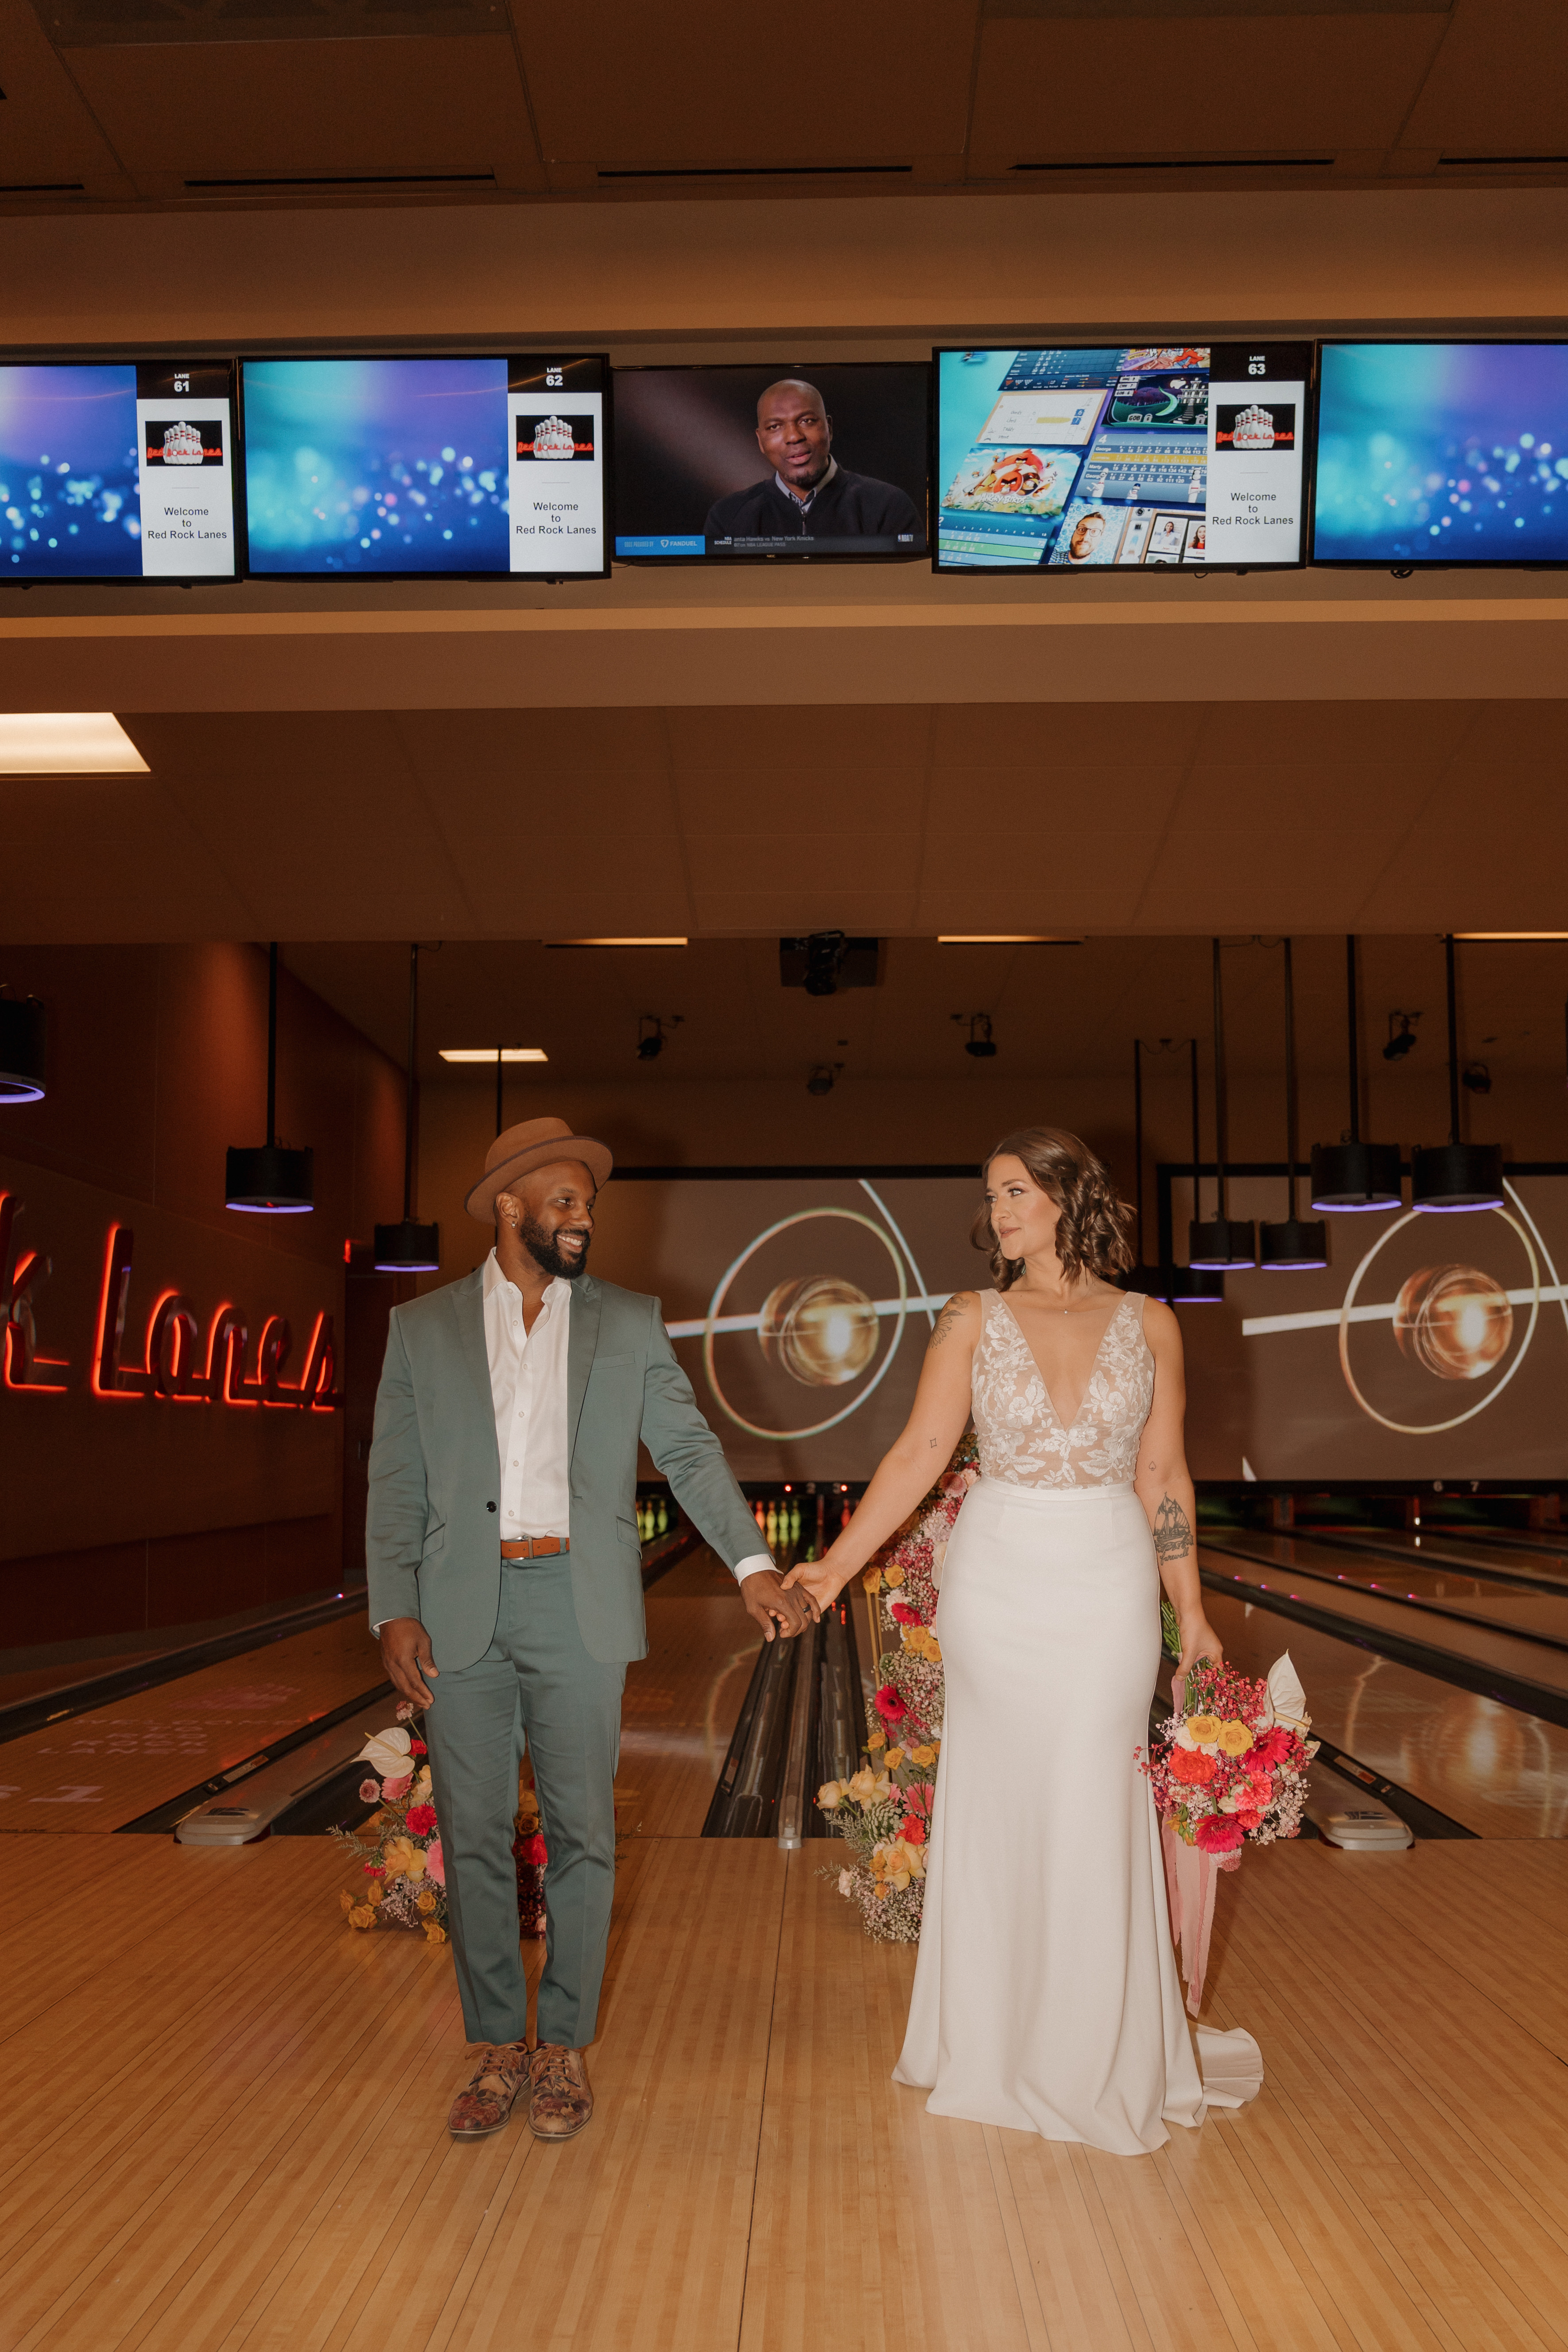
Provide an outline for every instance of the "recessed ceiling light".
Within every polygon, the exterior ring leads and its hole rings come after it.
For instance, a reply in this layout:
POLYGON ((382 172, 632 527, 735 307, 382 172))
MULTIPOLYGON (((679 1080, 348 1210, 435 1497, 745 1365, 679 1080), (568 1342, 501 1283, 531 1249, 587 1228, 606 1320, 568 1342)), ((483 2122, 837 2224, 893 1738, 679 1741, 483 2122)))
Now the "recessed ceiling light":
POLYGON ((1000 935, 939 935, 937 944, 1083 944, 1083 935, 1004 934, 1000 935))
POLYGON ((145 774, 151 771, 115 716, 109 712, 0 713, 0 774, 37 775, 145 774))
MULTIPOLYGON (((440 1049, 440 1058, 447 1062, 460 1064, 486 1064, 494 1066, 498 1057, 498 1050, 495 1046, 485 1047, 440 1049)), ((543 1048, 513 1046, 500 1048, 500 1059, 503 1064, 544 1063, 549 1059, 543 1048)))
POLYGON ((689 943, 687 937, 665 936, 616 936, 548 940, 542 943, 548 948, 685 948, 689 943))

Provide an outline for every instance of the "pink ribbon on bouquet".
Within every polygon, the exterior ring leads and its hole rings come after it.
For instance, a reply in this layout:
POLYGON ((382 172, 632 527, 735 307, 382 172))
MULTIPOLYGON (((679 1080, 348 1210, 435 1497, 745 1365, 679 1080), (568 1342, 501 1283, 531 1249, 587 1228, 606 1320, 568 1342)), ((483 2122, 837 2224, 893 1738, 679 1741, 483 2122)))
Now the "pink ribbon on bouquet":
POLYGON ((1194 2017, 1199 2013, 1212 1931, 1218 1870, 1223 1860, 1183 1841, 1167 1823, 1162 1823, 1161 1832, 1172 1933, 1181 1948, 1183 1970, 1187 1985, 1187 2008, 1194 2017))

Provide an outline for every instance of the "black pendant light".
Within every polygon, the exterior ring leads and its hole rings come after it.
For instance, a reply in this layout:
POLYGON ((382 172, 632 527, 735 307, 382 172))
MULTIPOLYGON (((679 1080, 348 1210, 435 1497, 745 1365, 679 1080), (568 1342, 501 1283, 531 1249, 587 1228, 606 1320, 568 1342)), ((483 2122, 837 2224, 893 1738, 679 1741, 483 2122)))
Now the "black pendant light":
POLYGON ((46 1092, 46 1019, 43 1003, 31 996, 21 999, 0 993, 0 1105, 21 1105, 43 1099, 46 1092))
POLYGON ((1412 1150, 1412 1208, 1429 1213, 1496 1209, 1503 1204, 1502 1157, 1500 1146, 1463 1144, 1459 1139, 1460 1099, 1455 940, 1451 934, 1445 939, 1446 958, 1450 1139, 1446 1146, 1412 1150))
POLYGON ((1143 1264, 1144 1207, 1144 1179, 1142 1067, 1142 1040, 1134 1038, 1134 1116, 1136 1237, 1138 1263, 1120 1277, 1124 1291, 1166 1299, 1169 1295, 1169 1270, 1143 1264))
MULTIPOLYGON (((1195 1270, 1215 1271, 1251 1269, 1257 1263, 1257 1241, 1254 1222, 1230 1219, 1226 1213, 1226 1103, 1221 955, 1218 938, 1212 941, 1214 1009, 1215 1104, 1216 1161, 1216 1214, 1212 1220, 1192 1219, 1189 1236, 1189 1265, 1195 1270)), ((1194 1206, 1197 1202, 1196 1146, 1194 1141, 1194 1206)))
MULTIPOLYGON (((1168 1269, 1169 1287, 1165 1295, 1173 1306, 1224 1302, 1224 1277, 1221 1272, 1202 1270, 1193 1266, 1173 1265, 1168 1269)), ((1189 1061, 1194 1206, 1197 1202, 1201 1151, 1197 1044, 1195 1038, 1189 1041, 1189 1061)))
POLYGON ((276 1103, 278 943, 269 944, 267 1074, 267 1140, 261 1148, 230 1148, 226 1153, 226 1204, 230 1210, 272 1214, 309 1213, 313 1210, 313 1150, 283 1147, 276 1141, 276 1103))
POLYGON ((417 1222, 415 1215, 418 947, 416 942, 410 948, 408 1035, 405 1094, 405 1140, 404 1207, 400 1223, 374 1225, 373 1251, 374 1267, 381 1272, 411 1273, 440 1270, 438 1223, 417 1222))
POLYGON ((1298 1113, 1293 997, 1292 942, 1288 937, 1283 942, 1283 983, 1285 1019, 1285 1066, 1287 1117, 1288 1213, 1283 1222, 1260 1223, 1258 1265, 1266 1269, 1292 1270, 1323 1267, 1329 1263, 1326 1226, 1321 1220, 1299 1221, 1296 1215, 1298 1153, 1298 1113))
POLYGON ((1364 1143, 1359 1138, 1360 1094, 1355 936, 1347 938, 1347 1003, 1350 1091, 1348 1139, 1337 1145, 1313 1145, 1310 1153, 1310 1200, 1313 1209, 1337 1212, 1386 1212, 1401 1205, 1400 1147, 1364 1143))

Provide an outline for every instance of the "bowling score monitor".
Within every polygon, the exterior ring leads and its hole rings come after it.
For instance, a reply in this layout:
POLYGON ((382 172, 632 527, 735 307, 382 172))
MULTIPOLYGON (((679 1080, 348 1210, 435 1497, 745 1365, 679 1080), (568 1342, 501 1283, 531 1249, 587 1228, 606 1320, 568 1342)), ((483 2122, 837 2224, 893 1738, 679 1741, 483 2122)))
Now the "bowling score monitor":
POLYGON ((608 475, 605 412, 608 366, 602 355, 518 354, 245 359, 241 363, 248 572, 287 578, 605 577, 609 567, 605 523, 608 475))
POLYGON ((1193 344, 1144 342, 1113 346, 942 350, 936 352, 937 570, 1254 568, 1299 565, 1303 560, 1303 462, 1313 348, 1306 343, 1193 344))
POLYGON ((927 557, 931 373, 924 362, 810 364, 787 357, 775 363, 616 369, 614 392, 616 464, 614 551, 619 562, 706 564, 814 560, 881 561, 927 557))
POLYGON ((236 577, 233 373, 228 363, 45 362, 0 363, 0 579, 25 582, 205 581, 236 577))

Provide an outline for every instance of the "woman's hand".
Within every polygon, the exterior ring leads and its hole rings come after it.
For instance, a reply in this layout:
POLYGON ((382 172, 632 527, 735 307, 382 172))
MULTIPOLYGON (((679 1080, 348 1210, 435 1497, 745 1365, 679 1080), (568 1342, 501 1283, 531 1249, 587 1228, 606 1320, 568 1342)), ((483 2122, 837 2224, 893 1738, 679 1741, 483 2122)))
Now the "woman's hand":
POLYGON ((836 1570, 831 1549, 820 1560, 796 1565, 783 1580, 785 1591, 798 1587, 813 1600, 820 1611, 828 1608, 850 1580, 853 1570, 836 1570))
POLYGON ((1173 1697, 1177 1712, 1181 1711, 1184 1703, 1185 1679, 1190 1669, 1202 1661, 1217 1666, 1224 1662, 1223 1645, 1201 1611, 1184 1617, 1180 1622, 1181 1652, 1173 1680, 1173 1697))

